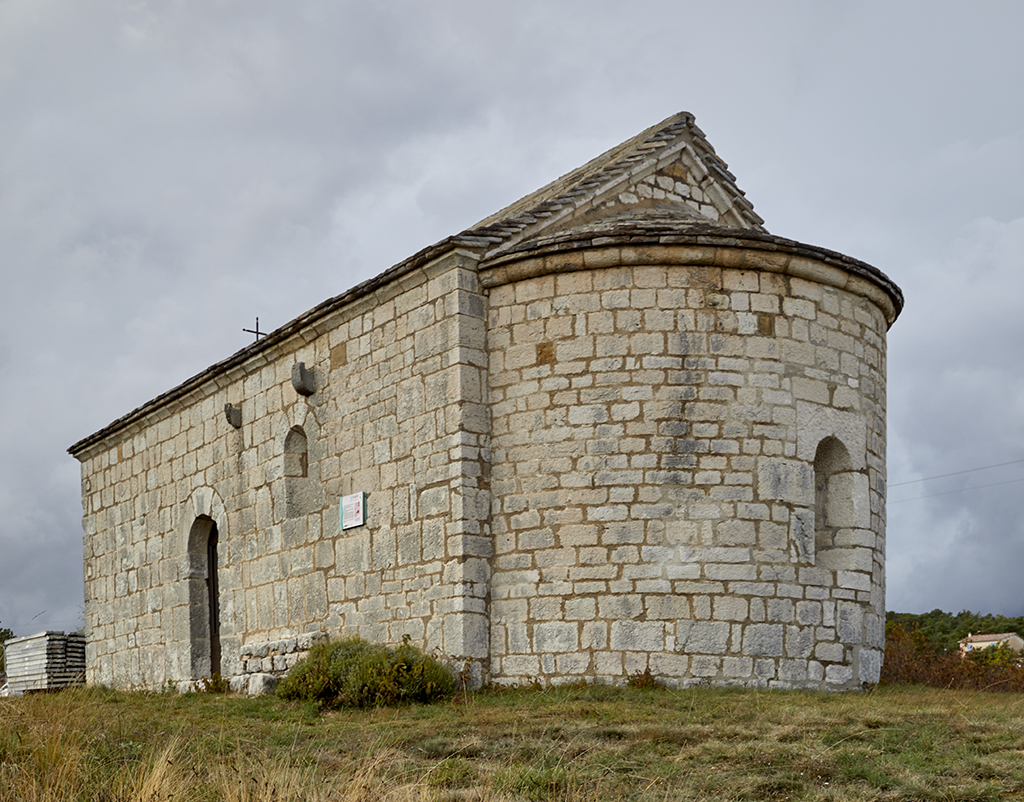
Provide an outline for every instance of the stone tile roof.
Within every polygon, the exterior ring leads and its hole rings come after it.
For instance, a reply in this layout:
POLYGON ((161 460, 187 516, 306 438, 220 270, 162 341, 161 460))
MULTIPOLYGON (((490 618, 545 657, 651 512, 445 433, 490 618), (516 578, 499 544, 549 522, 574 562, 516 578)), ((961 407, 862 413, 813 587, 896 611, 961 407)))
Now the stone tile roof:
POLYGON ((989 642, 997 642, 1008 639, 1012 637, 1021 637, 1015 632, 1007 633, 970 635, 959 642, 963 644, 989 642))
POLYGON ((594 197, 607 193, 611 187, 634 180, 654 165, 671 159, 684 150, 704 168, 705 176, 721 190, 728 204, 736 209, 745 227, 763 231, 763 220, 755 212, 724 161, 719 158, 690 113, 680 112, 602 154, 589 162, 495 213, 458 235, 458 239, 483 240, 496 246, 538 227, 545 222, 572 212, 594 197))

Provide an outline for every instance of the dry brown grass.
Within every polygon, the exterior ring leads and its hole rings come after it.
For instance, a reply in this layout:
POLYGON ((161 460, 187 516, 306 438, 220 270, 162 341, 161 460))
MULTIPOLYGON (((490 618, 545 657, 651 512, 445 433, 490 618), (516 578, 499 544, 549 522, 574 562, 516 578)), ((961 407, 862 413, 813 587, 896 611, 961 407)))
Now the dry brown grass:
POLYGON ((461 702, 425 707, 328 712, 271 699, 248 699, 206 695, 128 694, 89 689, 0 701, 0 800, 93 800, 113 802, 340 800, 344 802, 454 800, 469 802, 617 800, 971 800, 1024 798, 1024 696, 902 687, 857 694, 581 687, 476 694, 461 702))

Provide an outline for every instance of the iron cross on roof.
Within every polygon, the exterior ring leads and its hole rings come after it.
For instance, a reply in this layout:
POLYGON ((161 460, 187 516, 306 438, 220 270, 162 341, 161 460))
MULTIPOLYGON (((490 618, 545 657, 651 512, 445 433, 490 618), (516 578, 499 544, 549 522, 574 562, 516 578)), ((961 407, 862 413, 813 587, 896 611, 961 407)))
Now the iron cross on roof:
POLYGON ((257 315, 256 320, 255 330, 244 329, 244 327, 242 332, 253 333, 257 342, 260 336, 266 336, 267 332, 261 332, 259 329, 259 319, 257 315))

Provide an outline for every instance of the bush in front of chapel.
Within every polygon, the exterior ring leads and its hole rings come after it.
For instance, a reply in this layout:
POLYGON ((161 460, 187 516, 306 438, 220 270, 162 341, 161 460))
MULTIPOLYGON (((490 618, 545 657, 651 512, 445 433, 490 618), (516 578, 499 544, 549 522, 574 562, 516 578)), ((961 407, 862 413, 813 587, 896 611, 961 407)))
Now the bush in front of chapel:
POLYGON ((297 663, 280 683, 277 692, 280 697, 291 700, 311 701, 325 707, 366 707, 395 705, 407 703, 431 703, 451 696, 456 691, 456 680, 451 671, 436 658, 405 641, 401 646, 393 647, 370 643, 358 638, 348 638, 314 646, 307 657, 297 663))

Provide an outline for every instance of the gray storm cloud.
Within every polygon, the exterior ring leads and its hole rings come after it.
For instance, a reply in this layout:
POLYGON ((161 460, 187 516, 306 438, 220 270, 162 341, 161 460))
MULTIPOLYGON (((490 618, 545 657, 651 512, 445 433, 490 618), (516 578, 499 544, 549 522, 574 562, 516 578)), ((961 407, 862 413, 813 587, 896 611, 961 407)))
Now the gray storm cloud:
MULTIPOLYGON (((67 0, 9 0, 0 7, 0 452, 0 621, 20 632, 76 627, 82 602, 79 479, 67 446, 246 344, 255 318, 273 328, 448 234, 456 232, 677 110, 691 110, 773 233, 850 254, 878 266, 904 288, 908 306, 889 334, 889 474, 893 483, 1024 457, 1024 320, 1016 306, 1024 291, 1024 109, 1016 101, 1024 56, 1016 42, 1024 7, 996 2, 969 16, 951 3, 825 5, 801 2, 695 8, 666 0, 634 3, 628 16, 614 2, 431 3, 96 3, 85 7, 67 0)), ((895 489, 890 511, 888 608, 1024 613, 1013 575, 1024 554, 1024 526, 1015 508, 1024 483, 936 495, 978 484, 1024 478, 1020 465, 895 489)))

